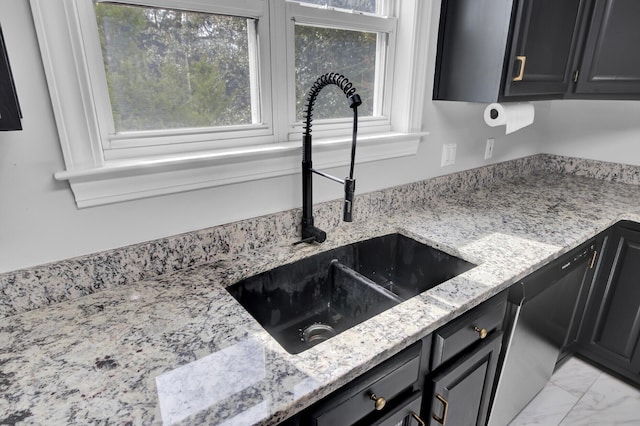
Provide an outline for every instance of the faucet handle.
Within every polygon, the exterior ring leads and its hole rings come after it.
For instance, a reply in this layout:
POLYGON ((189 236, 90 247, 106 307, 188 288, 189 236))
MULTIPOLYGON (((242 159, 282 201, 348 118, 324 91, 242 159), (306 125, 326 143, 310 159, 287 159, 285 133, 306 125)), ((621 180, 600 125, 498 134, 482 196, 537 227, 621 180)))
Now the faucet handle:
POLYGON ((314 242, 321 243, 326 240, 326 232, 312 225, 309 225, 302 228, 302 240, 305 242, 314 242))

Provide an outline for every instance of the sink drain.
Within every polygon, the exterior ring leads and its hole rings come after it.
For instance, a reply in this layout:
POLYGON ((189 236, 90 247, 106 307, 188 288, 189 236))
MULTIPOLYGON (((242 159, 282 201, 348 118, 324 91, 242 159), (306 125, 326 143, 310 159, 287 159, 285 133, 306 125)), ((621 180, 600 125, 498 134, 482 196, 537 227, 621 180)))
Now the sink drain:
POLYGON ((320 323, 315 323, 303 329, 301 333, 301 340, 307 343, 308 346, 313 346, 326 340, 336 335, 337 333, 334 328, 328 325, 320 323))

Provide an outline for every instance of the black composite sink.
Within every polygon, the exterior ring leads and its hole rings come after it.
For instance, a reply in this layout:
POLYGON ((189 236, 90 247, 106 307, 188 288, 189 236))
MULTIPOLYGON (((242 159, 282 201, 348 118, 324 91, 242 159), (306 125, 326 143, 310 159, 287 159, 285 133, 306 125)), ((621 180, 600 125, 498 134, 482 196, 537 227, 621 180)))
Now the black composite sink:
POLYGON ((392 234, 336 248, 265 272, 243 280, 226 288, 229 292, 288 352, 295 354, 331 337, 451 278, 470 269, 475 265, 399 234, 392 234))
POLYGON ((350 265, 353 269, 406 300, 458 275, 476 266, 466 261, 397 233, 355 243, 335 250, 351 248, 353 252, 353 261, 350 265))

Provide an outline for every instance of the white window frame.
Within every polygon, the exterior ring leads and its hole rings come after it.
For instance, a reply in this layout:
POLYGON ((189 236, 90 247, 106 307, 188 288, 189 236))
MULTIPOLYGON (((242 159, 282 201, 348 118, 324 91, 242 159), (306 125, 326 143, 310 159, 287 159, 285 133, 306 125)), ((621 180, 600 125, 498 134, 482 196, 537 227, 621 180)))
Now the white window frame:
MULTIPOLYGON (((127 3, 258 18, 258 51, 259 73, 254 75, 260 85, 259 102, 262 116, 259 124, 224 129, 154 132, 142 134, 150 144, 140 143, 139 134, 133 140, 124 135, 114 136, 113 126, 103 65, 99 43, 94 31, 95 17, 91 0, 30 0, 66 169, 55 173, 56 180, 68 180, 79 208, 283 175, 300 173, 301 123, 295 123, 295 80, 293 75, 293 29, 296 22, 387 33, 389 42, 379 58, 389 58, 383 66, 388 82, 376 103, 384 100, 377 116, 362 118, 359 124, 357 162, 374 161, 416 154, 422 135, 422 108, 425 96, 427 43, 430 2, 422 0, 395 0, 394 18, 383 18, 360 13, 336 14, 329 10, 277 0, 131 0, 127 3), (154 138, 163 139, 158 145, 154 138)), ((351 119, 314 122, 314 167, 344 166, 349 160, 351 119)))

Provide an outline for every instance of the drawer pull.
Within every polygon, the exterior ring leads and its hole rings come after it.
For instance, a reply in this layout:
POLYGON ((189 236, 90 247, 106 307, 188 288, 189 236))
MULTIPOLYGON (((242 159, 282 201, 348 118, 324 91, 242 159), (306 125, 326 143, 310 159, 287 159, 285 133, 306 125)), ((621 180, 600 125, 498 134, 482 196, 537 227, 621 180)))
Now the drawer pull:
POLYGON ((374 401, 375 403, 375 410, 379 411, 383 409, 384 408, 386 404, 386 400, 382 397, 377 397, 374 392, 370 394, 370 399, 374 401))
POLYGON ((443 405, 443 412, 442 417, 438 417, 436 414, 432 414, 433 419, 444 426, 445 426, 448 412, 448 407, 449 403, 448 402, 444 397, 439 394, 434 395, 443 405))
POLYGON ((482 339, 486 338, 488 334, 488 330, 485 328, 480 328, 476 326, 474 328, 475 333, 476 332, 477 332, 480 338, 481 339, 482 339))
POLYGON ((411 412, 411 416, 418 422, 420 426, 426 426, 426 424, 420 417, 417 413, 413 412, 411 412))

